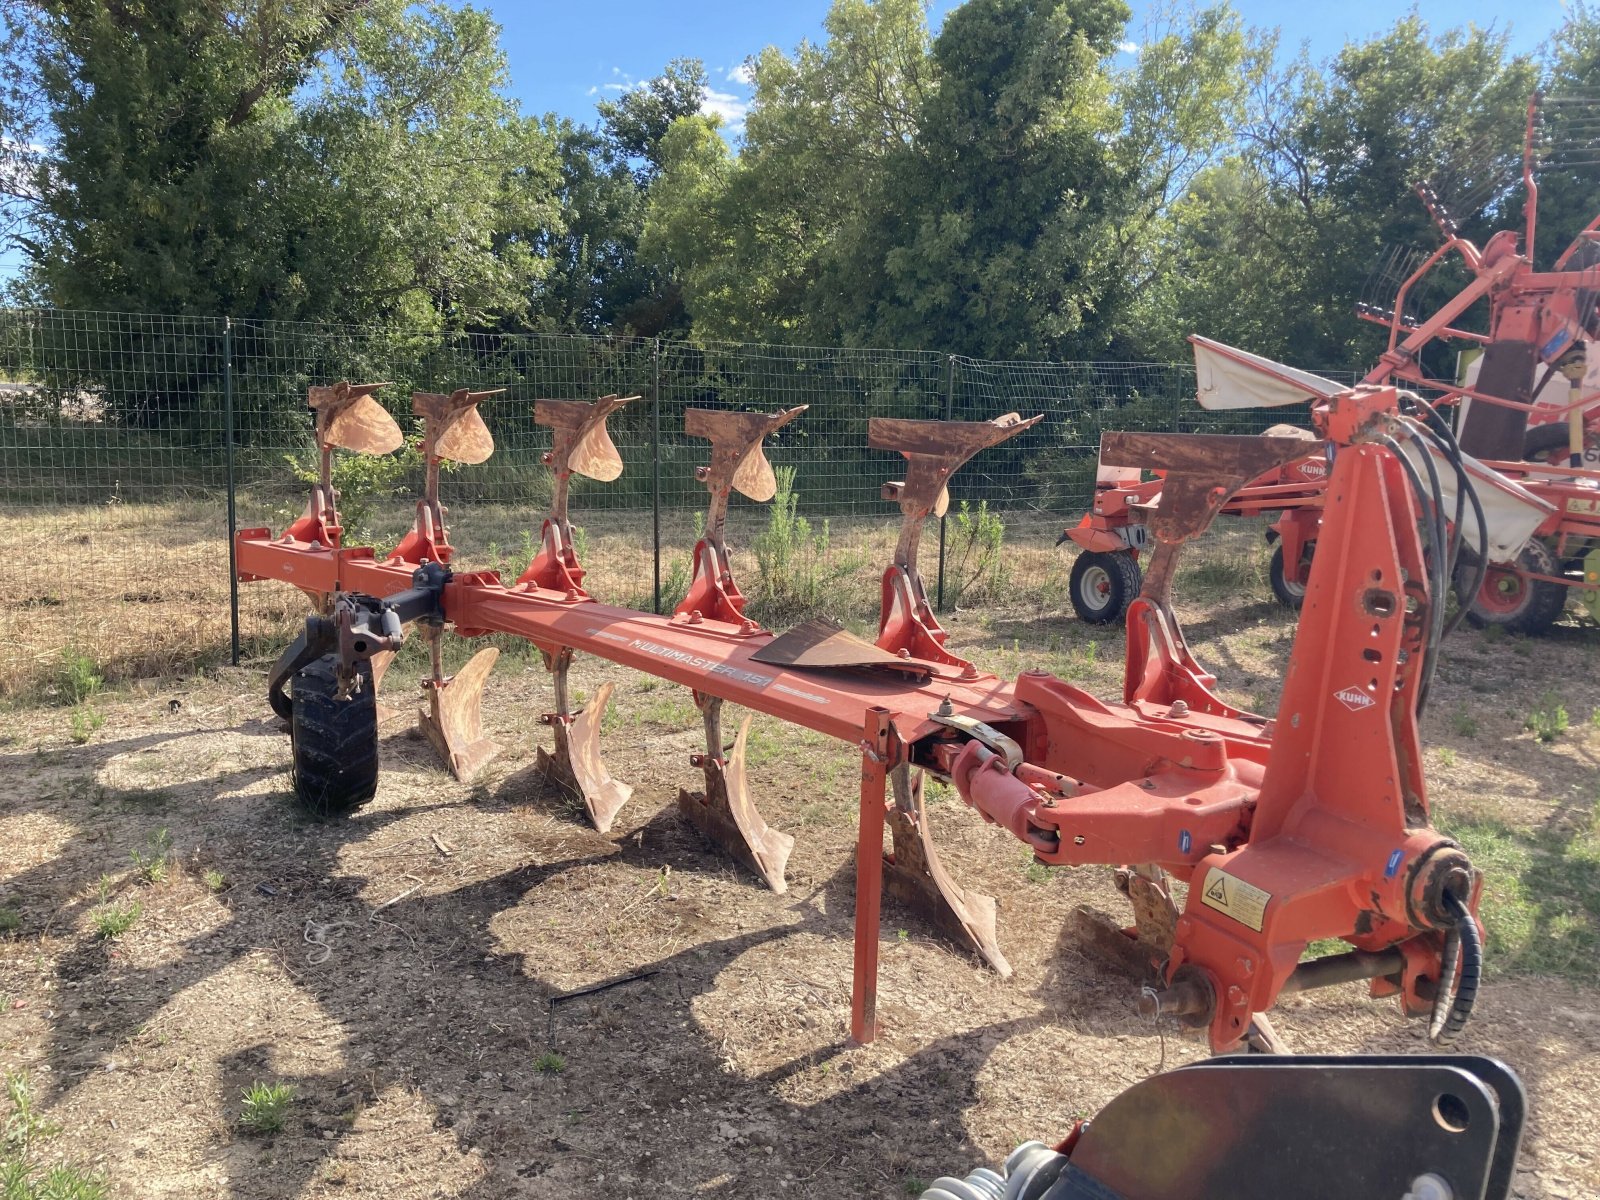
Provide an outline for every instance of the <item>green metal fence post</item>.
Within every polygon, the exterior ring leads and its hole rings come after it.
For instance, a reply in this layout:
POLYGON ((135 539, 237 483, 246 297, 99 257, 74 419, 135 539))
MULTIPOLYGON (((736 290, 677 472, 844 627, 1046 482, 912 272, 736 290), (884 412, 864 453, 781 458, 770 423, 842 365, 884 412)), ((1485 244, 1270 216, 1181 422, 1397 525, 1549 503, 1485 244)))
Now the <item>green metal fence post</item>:
POLYGON ((660 338, 652 341, 652 374, 651 397, 652 427, 652 503, 654 612, 659 615, 662 611, 660 462, 661 454, 660 387, 660 338))
POLYGON ((227 499, 228 557, 230 608, 231 664, 236 667, 240 664, 241 654, 239 591, 236 564, 236 491, 235 470, 231 318, 224 317, 223 322, 222 351, 223 358, 225 465, 227 499))
MULTIPOLYGON (((940 613, 945 612, 946 523, 946 516, 941 514, 939 523, 937 588, 937 608, 940 613)), ((944 420, 952 420, 954 391, 955 356, 950 354, 947 359, 947 371, 944 420)))

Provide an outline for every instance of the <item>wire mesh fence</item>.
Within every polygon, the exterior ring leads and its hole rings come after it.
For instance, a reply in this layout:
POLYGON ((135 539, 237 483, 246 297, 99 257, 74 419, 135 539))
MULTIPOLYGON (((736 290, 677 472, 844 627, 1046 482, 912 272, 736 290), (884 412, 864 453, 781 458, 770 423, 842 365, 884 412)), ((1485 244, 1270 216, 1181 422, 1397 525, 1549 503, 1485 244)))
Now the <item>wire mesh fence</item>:
MULTIPOLYGON (((707 446, 682 434, 686 408, 808 409, 771 439, 767 453, 787 484, 788 537, 806 561, 812 594, 871 591, 894 542, 895 509, 880 497, 881 484, 901 476, 901 459, 866 446, 871 417, 986 419, 1009 411, 1046 414, 1039 426, 976 460, 953 485, 952 528, 937 548, 978 536, 977 509, 1003 524, 1006 543, 1049 542, 1089 501, 1101 428, 1257 432, 1283 413, 1206 414, 1195 405, 1192 367, 1168 364, 992 362, 935 353, 505 333, 449 333, 201 317, 0 309, 0 539, 16 568, 6 574, 0 630, 12 650, 0 673, 0 695, 53 686, 77 662, 114 677, 180 670, 227 657, 234 616, 246 655, 276 645, 303 615, 299 592, 261 585, 239 588, 237 613, 230 606, 229 526, 282 528, 300 513, 317 464, 306 388, 340 379, 388 383, 377 395, 410 433, 407 450, 378 460, 338 455, 336 473, 347 544, 395 545, 411 522, 422 475, 410 392, 502 389, 480 406, 497 446, 490 462, 448 470, 442 484, 458 563, 517 574, 531 557, 550 489, 542 457, 550 436, 533 422, 534 399, 638 396, 609 421, 625 470, 613 484, 575 480, 572 502, 591 591, 628 607, 670 606, 684 590, 705 493, 693 474, 707 446)), ((766 584, 776 554, 771 507, 736 501, 729 523, 736 573, 766 584)))

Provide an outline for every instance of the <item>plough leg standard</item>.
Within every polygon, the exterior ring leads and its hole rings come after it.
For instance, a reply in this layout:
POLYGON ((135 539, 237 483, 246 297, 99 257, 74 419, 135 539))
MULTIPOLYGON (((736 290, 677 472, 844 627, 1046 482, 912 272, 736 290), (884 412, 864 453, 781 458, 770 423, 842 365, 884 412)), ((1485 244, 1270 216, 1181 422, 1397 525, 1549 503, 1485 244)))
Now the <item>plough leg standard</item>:
MULTIPOLYGON (((418 397, 431 479, 413 531, 390 557, 340 544, 336 516, 315 540, 253 528, 237 535, 241 577, 289 581, 320 601, 305 630, 271 671, 273 706, 294 718, 297 788, 314 809, 346 811, 372 796, 377 732, 367 662, 397 646, 408 622, 435 640, 447 623, 467 638, 493 632, 529 638, 556 674, 554 772, 576 785, 596 826, 604 829, 628 795, 601 763, 597 738, 602 696, 578 715, 569 711, 564 676, 573 653, 587 653, 691 688, 706 722, 705 791, 681 796, 683 812, 779 890, 791 840, 762 820, 745 786, 742 731, 724 747, 720 708, 729 701, 861 747, 852 1036, 874 1037, 880 890, 935 905, 935 921, 968 941, 1002 972, 991 899, 954 886, 928 836, 919 775, 948 780, 968 804, 1024 842, 1041 863, 1119 865, 1165 986, 1147 994, 1147 1008, 1207 1032, 1214 1049, 1236 1047, 1280 994, 1355 979, 1431 1021, 1435 1038, 1452 1037, 1471 1013, 1482 954, 1475 910, 1481 880, 1460 848, 1431 828, 1415 716, 1434 664, 1449 573, 1444 505, 1399 451, 1399 441, 1434 436, 1400 411, 1394 388, 1361 388, 1326 399, 1321 419, 1335 453, 1317 554, 1276 720, 1244 712, 1222 701, 1184 642, 1167 595, 1177 555, 1245 481, 1305 455, 1303 440, 1107 433, 1105 461, 1166 471, 1146 588, 1130 612, 1124 697, 1108 703, 1040 670, 1006 683, 950 651, 916 570, 918 534, 962 462, 1031 425, 1014 414, 984 423, 872 420, 868 442, 905 458, 905 479, 884 489, 902 507, 903 530, 883 581, 880 632, 874 645, 818 620, 777 636, 747 616, 722 540, 729 491, 770 498, 773 476, 761 448, 766 434, 798 416, 690 410, 685 428, 712 443, 711 463, 698 471, 711 499, 688 598, 669 616, 608 606, 584 592, 566 514, 569 474, 613 479, 621 467, 604 420, 623 400, 539 402, 535 417, 557 433, 547 460, 557 483, 538 558, 512 585, 491 572, 454 572, 432 467, 453 453, 486 456, 491 445, 470 392, 418 397), (1351 952, 1301 963, 1308 942, 1342 937, 1351 952), (1169 879, 1189 884, 1181 913, 1170 898, 1169 879), (892 856, 884 855, 884 824, 896 837, 892 856)), ((445 679, 435 654, 422 721, 462 777, 487 759, 477 708, 487 665, 445 679)))

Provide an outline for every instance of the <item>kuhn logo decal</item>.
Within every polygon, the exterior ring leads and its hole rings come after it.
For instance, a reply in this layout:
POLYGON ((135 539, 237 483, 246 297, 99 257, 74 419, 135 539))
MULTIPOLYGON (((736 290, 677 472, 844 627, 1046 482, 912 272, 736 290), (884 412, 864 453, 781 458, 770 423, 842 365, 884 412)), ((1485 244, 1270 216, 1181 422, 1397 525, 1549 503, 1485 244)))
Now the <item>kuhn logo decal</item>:
POLYGON ((1322 459, 1306 459, 1299 464, 1299 471, 1305 478, 1324 478, 1328 472, 1327 463, 1322 459))
POLYGON ((1377 702, 1364 688, 1353 686, 1336 691, 1334 697, 1353 712, 1363 710, 1372 706, 1377 702))

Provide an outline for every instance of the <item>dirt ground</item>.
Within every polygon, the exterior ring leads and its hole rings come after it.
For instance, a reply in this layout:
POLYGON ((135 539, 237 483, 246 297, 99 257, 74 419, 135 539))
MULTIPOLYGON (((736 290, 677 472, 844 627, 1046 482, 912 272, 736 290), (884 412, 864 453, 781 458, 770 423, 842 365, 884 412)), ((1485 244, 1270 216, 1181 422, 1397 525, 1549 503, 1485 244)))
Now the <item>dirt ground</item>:
MULTIPOLYGON (((998 898, 1000 940, 1016 972, 1007 982, 892 904, 884 913, 880 1041, 860 1049, 847 1043, 856 761, 848 748, 758 717, 750 748, 751 787, 770 823, 796 835, 786 895, 771 894, 680 823, 674 801, 699 740, 698 718, 684 691, 587 660, 574 673, 581 689, 619 681, 603 744, 612 772, 636 788, 611 835, 599 835, 533 769, 549 689, 537 658, 504 655, 488 688, 485 724, 505 750, 471 788, 453 782, 401 715, 384 724, 384 778, 376 800, 350 820, 319 824, 300 816, 288 788, 289 744, 266 707, 258 668, 123 686, 93 701, 104 722, 79 745, 65 708, 13 706, 0 736, 0 903, 17 915, 0 944, 0 1066, 27 1073, 42 1113, 61 1128, 42 1154, 103 1174, 113 1197, 287 1197, 908 1196, 939 1176, 998 1161, 1021 1139, 1055 1137, 1139 1079, 1204 1052, 1136 1014, 1136 988, 1060 932, 1074 904, 1124 912, 1104 869, 1050 870, 950 797, 932 810, 951 873, 998 898), (240 1129, 241 1092, 258 1081, 293 1085, 285 1128, 267 1137, 240 1129), (638 981, 552 1006, 551 996, 633 973, 638 981), (138 907, 125 933, 99 937, 96 920, 138 907)), ((1537 643, 1464 631, 1450 640, 1424 733, 1433 803, 1491 871, 1491 977, 1459 1050, 1502 1056, 1522 1074, 1533 1118, 1517 1182, 1519 1197, 1588 1197, 1600 1192, 1600 1119, 1589 1090, 1600 1067, 1599 897, 1600 685, 1596 630, 1564 625, 1537 643), (1525 727, 1554 697, 1571 719, 1548 743, 1525 727)), ((951 643, 1003 675, 1037 664, 1111 694, 1120 682, 1120 633, 1081 626, 1059 607, 956 615, 951 643)), ((1230 698, 1270 709, 1291 644, 1293 621, 1256 592, 1186 607, 1188 633, 1230 698)), ((1354 986, 1285 1001, 1277 1025, 1298 1050, 1424 1053, 1423 1029, 1354 986)), ((402 709, 415 665, 400 664, 385 689, 402 709)))

